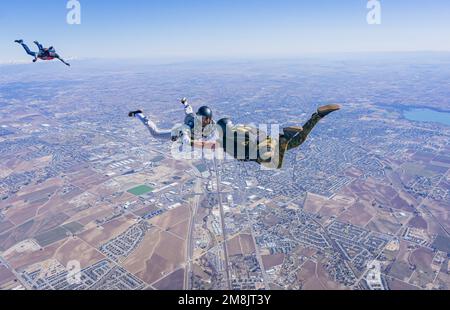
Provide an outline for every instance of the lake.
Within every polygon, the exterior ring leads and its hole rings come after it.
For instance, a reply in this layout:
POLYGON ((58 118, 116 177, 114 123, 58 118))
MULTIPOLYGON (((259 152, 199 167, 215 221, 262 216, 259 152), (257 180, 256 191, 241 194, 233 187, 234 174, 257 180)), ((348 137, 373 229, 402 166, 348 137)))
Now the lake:
POLYGON ((404 112, 404 117, 407 119, 412 121, 431 122, 439 123, 450 126, 450 113, 448 112, 443 112, 430 109, 422 108, 413 108, 415 109, 411 109, 404 112))

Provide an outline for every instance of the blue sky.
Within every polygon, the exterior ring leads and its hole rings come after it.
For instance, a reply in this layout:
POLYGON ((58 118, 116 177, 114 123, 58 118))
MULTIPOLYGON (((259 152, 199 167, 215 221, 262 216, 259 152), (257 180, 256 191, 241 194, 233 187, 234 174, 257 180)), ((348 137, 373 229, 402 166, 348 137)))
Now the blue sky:
POLYGON ((86 58, 213 58, 294 57, 306 54, 377 51, 450 51, 450 0, 380 0, 382 7, 382 24, 378 26, 369 26, 366 21, 367 9, 365 0, 207 0, 80 0, 82 7, 82 25, 70 25, 66 23, 66 0, 51 0, 41 1, 15 0, 0 2, 0 62, 29 59, 17 45, 13 44, 14 39, 22 38, 29 43, 36 39, 45 44, 54 45, 63 56, 86 58))

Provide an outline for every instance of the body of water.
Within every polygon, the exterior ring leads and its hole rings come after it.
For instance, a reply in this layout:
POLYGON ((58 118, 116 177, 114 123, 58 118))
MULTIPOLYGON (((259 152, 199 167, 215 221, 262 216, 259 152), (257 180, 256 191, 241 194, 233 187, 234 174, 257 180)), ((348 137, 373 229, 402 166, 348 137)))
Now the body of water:
POLYGON ((439 123, 450 126, 450 113, 448 112, 443 112, 430 109, 422 108, 413 108, 415 109, 408 110, 404 112, 404 117, 407 119, 412 121, 431 122, 439 123))

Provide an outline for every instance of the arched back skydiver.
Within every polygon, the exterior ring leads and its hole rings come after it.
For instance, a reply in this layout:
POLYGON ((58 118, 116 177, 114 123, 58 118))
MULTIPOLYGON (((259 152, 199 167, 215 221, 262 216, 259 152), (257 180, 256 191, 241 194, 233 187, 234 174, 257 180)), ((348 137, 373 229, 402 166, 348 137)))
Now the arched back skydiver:
POLYGON ((186 98, 182 98, 181 102, 184 108, 185 116, 184 125, 171 130, 163 129, 159 129, 157 125, 140 110, 130 112, 128 116, 138 118, 147 128, 152 136, 157 139, 175 142, 181 139, 181 147, 183 152, 190 152, 193 148, 202 149, 214 149, 220 136, 213 118, 213 112, 209 107, 205 106, 200 107, 197 113, 194 113, 192 106, 188 103, 186 98))
POLYGON ((234 125, 231 119, 225 118, 218 121, 220 137, 219 142, 226 153, 232 157, 240 161, 255 162, 269 169, 282 169, 284 158, 287 151, 298 148, 305 142, 309 135, 320 120, 331 113, 341 109, 340 105, 327 105, 318 108, 317 112, 313 114, 310 120, 305 123, 304 127, 285 127, 278 137, 272 137, 261 131, 256 127, 247 125, 234 125))
POLYGON ((34 41, 34 42, 37 46, 39 50, 38 52, 34 52, 30 50, 30 48, 22 41, 24 40, 16 40, 15 43, 22 45, 22 46, 28 55, 34 57, 33 62, 35 62, 39 59, 44 61, 56 59, 60 60, 61 62, 68 66, 70 66, 70 64, 68 63, 56 53, 56 51, 53 46, 52 46, 48 48, 44 48, 38 41, 34 41))

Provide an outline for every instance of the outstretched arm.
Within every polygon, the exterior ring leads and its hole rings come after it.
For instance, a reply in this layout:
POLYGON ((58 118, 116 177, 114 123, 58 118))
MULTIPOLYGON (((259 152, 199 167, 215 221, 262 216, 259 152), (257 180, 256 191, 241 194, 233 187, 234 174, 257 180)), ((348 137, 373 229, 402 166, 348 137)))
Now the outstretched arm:
POLYGON ((70 64, 68 63, 58 55, 57 54, 55 58, 59 59, 59 60, 67 66, 70 66, 70 64))
POLYGON ((188 102, 186 98, 183 98, 181 101, 181 102, 184 107, 185 111, 185 115, 193 115, 194 113, 194 111, 192 107, 188 102))

